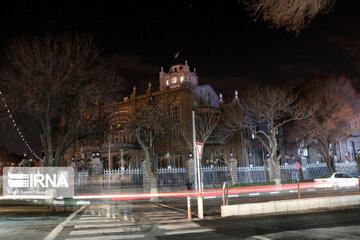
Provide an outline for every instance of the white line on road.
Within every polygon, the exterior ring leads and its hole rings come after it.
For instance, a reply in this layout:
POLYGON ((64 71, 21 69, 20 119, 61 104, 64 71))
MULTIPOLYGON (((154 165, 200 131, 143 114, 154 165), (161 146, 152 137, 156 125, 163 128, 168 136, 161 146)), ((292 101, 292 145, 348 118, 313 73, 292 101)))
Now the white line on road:
POLYGON ((289 190, 290 193, 298 192, 298 190, 289 190))
POLYGON ((111 223, 109 224, 89 224, 75 225, 74 227, 75 229, 84 228, 98 228, 105 227, 103 228, 110 227, 115 227, 128 226, 132 226, 136 224, 132 223, 111 223))
POLYGON ((153 220, 159 220, 174 219, 182 219, 186 217, 184 216, 159 216, 157 217, 151 217, 148 219, 153 220))
POLYGON ((68 238, 65 240, 112 240, 131 239, 144 238, 145 236, 145 234, 136 234, 132 235, 118 235, 104 236, 88 237, 72 238, 68 238))
POLYGON ((312 192, 317 190, 316 189, 307 189, 308 192, 312 192))
POLYGON ((204 197, 204 199, 215 199, 217 197, 215 196, 208 196, 204 197))
POLYGON ((251 237, 256 239, 263 240, 270 240, 272 239, 261 236, 253 236, 251 237))
POLYGON ((182 212, 174 211, 160 211, 158 212, 144 212, 141 214, 146 215, 152 215, 157 214, 155 215, 164 214, 178 214, 182 212))
POLYGON ((184 218, 184 219, 167 220, 161 220, 154 222, 157 224, 161 224, 176 223, 186 222, 190 221, 188 220, 184 218))
POLYGON ((269 192, 269 194, 279 194, 279 192, 277 191, 273 192, 269 192))
POLYGON ((117 223, 115 222, 119 223, 121 221, 114 219, 105 219, 101 220, 79 220, 75 222, 80 224, 83 223, 101 223, 101 224, 105 222, 117 223))
POLYGON ((52 240, 56 238, 57 236, 62 230, 67 223, 70 222, 73 217, 74 217, 81 211, 86 207, 84 206, 83 206, 77 210, 68 217, 54 229, 53 230, 44 240, 52 240))
POLYGON ((98 234, 115 233, 132 232, 136 232, 141 230, 140 227, 123 227, 125 228, 107 229, 101 229, 89 230, 85 230, 71 231, 69 235, 83 235, 98 234))
POLYGON ((249 193, 249 196, 256 196, 260 195, 260 193, 249 193))
POLYGON ((143 214, 143 216, 150 217, 165 216, 165 215, 176 216, 185 216, 185 214, 183 213, 176 212, 178 213, 164 213, 166 214, 159 213, 147 214, 143 214))
POLYGON ((107 217, 103 216, 104 217, 97 217, 93 216, 95 217, 81 217, 80 220, 101 220, 105 219, 109 220, 111 218, 107 217))
POLYGON ((177 231, 165 232, 165 235, 172 235, 185 234, 194 233, 209 232, 214 231, 211 229, 196 229, 194 230, 189 230, 177 231))
POLYGON ((229 198, 234 197, 238 197, 237 193, 236 195, 228 195, 229 198))
POLYGON ((190 223, 178 224, 173 224, 163 225, 159 226, 159 229, 165 229, 169 230, 185 228, 191 228, 198 227, 198 228, 200 227, 196 224, 192 222, 188 222, 190 223))

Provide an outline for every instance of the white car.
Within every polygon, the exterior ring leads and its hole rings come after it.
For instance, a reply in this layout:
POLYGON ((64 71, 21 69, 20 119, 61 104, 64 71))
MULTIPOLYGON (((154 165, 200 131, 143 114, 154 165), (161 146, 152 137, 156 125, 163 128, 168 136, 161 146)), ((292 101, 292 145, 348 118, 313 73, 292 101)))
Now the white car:
POLYGON ((340 172, 336 172, 334 173, 330 173, 323 176, 314 180, 314 187, 317 188, 330 188, 349 187, 357 187, 359 183, 359 179, 355 177, 353 177, 345 173, 340 172))

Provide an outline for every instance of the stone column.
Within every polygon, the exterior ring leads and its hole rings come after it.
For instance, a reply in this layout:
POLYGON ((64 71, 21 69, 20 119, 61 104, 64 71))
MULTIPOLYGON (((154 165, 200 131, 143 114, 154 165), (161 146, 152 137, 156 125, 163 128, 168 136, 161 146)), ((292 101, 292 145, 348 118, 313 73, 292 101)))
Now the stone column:
POLYGON ((195 184, 194 165, 194 158, 190 158, 187 162, 186 173, 186 178, 187 176, 186 182, 187 180, 187 186, 189 190, 195 188, 195 184))
POLYGON ((239 182, 238 179, 237 162, 238 161, 234 158, 232 158, 228 161, 230 166, 230 169, 228 169, 228 171, 231 172, 231 176, 229 173, 229 179, 233 185, 234 184, 235 184, 239 182))
POLYGON ((141 168, 143 179, 143 188, 144 192, 150 192, 151 184, 150 180, 150 176, 148 176, 147 172, 146 161, 142 161, 142 170, 141 168))
POLYGON ((92 175, 102 175, 103 173, 103 165, 100 161, 100 158, 93 158, 91 164, 91 169, 92 175))

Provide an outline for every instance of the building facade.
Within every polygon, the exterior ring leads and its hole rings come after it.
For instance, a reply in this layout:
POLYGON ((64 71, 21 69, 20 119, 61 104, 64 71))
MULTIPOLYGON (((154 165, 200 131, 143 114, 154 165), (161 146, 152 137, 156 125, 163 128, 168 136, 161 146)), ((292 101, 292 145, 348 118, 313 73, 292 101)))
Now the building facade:
MULTIPOLYGON (((85 166, 89 165, 92 153, 98 151, 102 162, 105 169, 117 169, 121 167, 130 168, 141 168, 141 164, 144 157, 135 136, 128 133, 124 127, 127 123, 133 121, 137 112, 150 104, 155 104, 171 119, 172 129, 172 135, 170 139, 157 142, 155 146, 156 158, 156 164, 158 168, 173 168, 186 167, 191 150, 182 137, 180 131, 175 123, 179 123, 183 126, 191 126, 192 116, 192 111, 202 106, 220 110, 224 102, 220 93, 219 97, 210 85, 198 85, 198 78, 195 67, 192 71, 185 60, 185 64, 172 65, 167 73, 161 68, 159 75, 159 90, 154 90, 149 82, 146 93, 138 94, 134 85, 132 94, 121 101, 110 106, 106 106, 108 129, 103 135, 92 144, 79 142, 64 157, 63 165, 69 165, 71 156, 81 160, 81 164, 85 166)), ((216 131, 209 139, 205 147, 203 157, 203 165, 222 165, 224 159, 236 158, 238 166, 263 166, 267 158, 265 149, 257 139, 244 129, 235 133, 228 139, 220 141, 216 136, 216 131)), ((288 163, 299 157, 300 153, 306 162, 313 163, 320 162, 321 158, 314 148, 309 148, 300 141, 296 143, 287 138, 286 133, 282 128, 278 136, 283 155, 281 159, 282 164, 288 163)), ((341 139, 335 148, 338 162, 355 161, 355 155, 360 149, 359 135, 354 134, 347 138, 341 139)), ((360 128, 357 123, 358 118, 347 126, 353 128, 353 132, 359 132, 360 128)), ((231 104, 238 100, 237 91, 235 91, 235 97, 231 104)))

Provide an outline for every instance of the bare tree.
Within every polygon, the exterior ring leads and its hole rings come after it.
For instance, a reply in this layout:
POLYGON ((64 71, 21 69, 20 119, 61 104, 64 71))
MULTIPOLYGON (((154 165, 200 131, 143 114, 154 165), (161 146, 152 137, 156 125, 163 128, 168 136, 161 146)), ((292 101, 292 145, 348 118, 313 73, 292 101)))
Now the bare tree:
POLYGON ((318 77, 305 81, 299 86, 302 98, 312 103, 316 106, 316 110, 312 116, 307 121, 297 122, 297 133, 300 138, 305 140, 308 145, 314 147, 321 155, 325 161, 330 172, 334 172, 336 170, 334 161, 335 147, 339 139, 349 136, 354 129, 348 127, 349 121, 354 118, 355 106, 355 101, 357 97, 357 93, 352 86, 350 80, 343 76, 337 77, 331 76, 333 77, 318 77))
POLYGON ((261 17, 265 21, 269 21, 277 28, 285 27, 287 31, 292 31, 299 32, 307 26, 310 22, 317 14, 324 13, 328 13, 332 8, 334 4, 335 0, 250 0, 246 0, 242 2, 244 2, 253 17, 255 21, 261 17))
MULTIPOLYGON (((195 114, 195 122, 196 142, 199 142, 205 144, 208 139, 212 134, 218 123, 220 119, 220 110, 210 106, 201 106, 196 109, 195 114)), ((188 120, 188 122, 180 124, 179 129, 181 130, 181 134, 190 152, 193 152, 193 131, 192 122, 188 120)))
POLYGON ((42 38, 38 37, 23 37, 12 40, 9 45, 2 60, 0 72, 0 87, 17 121, 29 122, 35 133, 39 135, 48 165, 59 165, 61 159, 67 148, 71 146, 76 137, 85 133, 85 126, 92 126, 100 115, 99 111, 101 105, 111 100, 122 82, 116 72, 116 68, 101 58, 99 49, 94 42, 91 35, 81 34, 70 34, 66 33, 56 37, 48 35, 42 38), (53 151, 55 151, 55 158, 53 163, 53 151))
MULTIPOLYGON (((212 134, 218 123, 220 119, 220 110, 211 106, 199 106, 195 112, 195 126, 196 142, 202 143, 205 150, 205 145, 207 140, 212 134)), ((189 152, 191 152, 195 155, 194 151, 193 138, 193 130, 192 121, 186 121, 188 122, 178 124, 178 128, 185 143, 188 148, 189 152)), ((200 169, 202 166, 201 159, 199 159, 200 169)), ((189 172, 189 167, 187 164, 187 172, 189 172)), ((201 175, 201 182, 203 178, 201 175)))
POLYGON ((170 130, 170 120, 168 116, 162 112, 162 109, 157 106, 151 104, 148 107, 142 108, 136 113, 135 119, 131 120, 126 128, 128 132, 135 134, 138 142, 145 156, 146 170, 145 174, 150 178, 150 193, 157 193, 158 191, 157 184, 158 180, 157 171, 157 167, 155 161, 155 142, 159 140, 168 134, 170 130))
POLYGON ((235 131, 245 128, 258 139, 269 154, 270 162, 273 168, 273 174, 276 184, 281 184, 280 173, 280 159, 282 155, 282 150, 278 151, 279 141, 279 131, 282 126, 290 121, 301 120, 307 117, 312 113, 311 108, 303 102, 296 102, 298 95, 286 90, 275 87, 264 86, 263 88, 259 87, 249 90, 247 94, 240 100, 232 105, 227 114, 227 127, 235 131))

